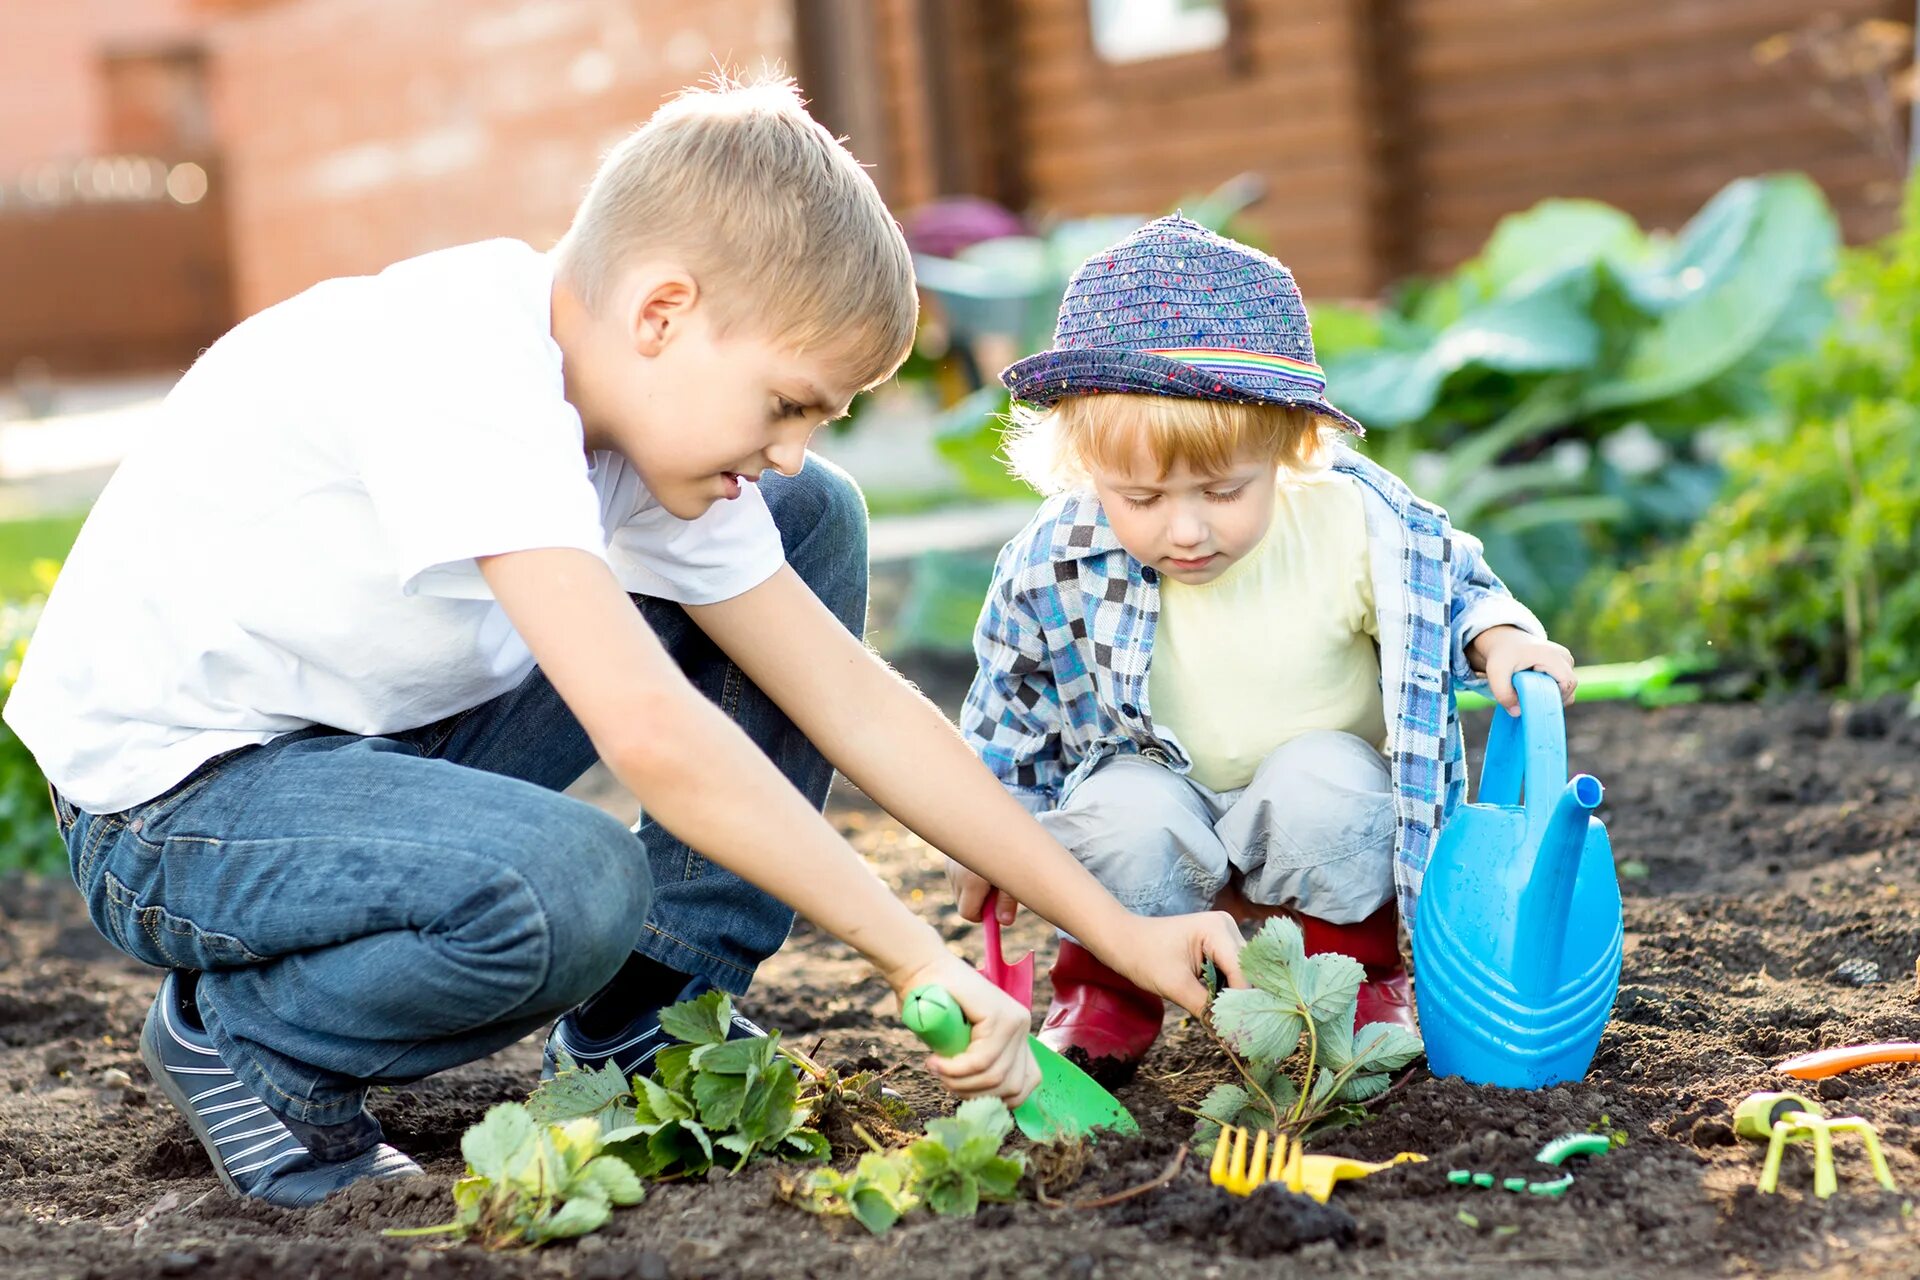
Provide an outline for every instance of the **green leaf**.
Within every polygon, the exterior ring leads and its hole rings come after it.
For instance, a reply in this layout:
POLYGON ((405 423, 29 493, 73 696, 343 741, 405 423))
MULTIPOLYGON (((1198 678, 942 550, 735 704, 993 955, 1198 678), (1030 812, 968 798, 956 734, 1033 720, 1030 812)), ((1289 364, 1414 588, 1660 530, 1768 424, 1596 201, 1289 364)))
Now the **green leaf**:
POLYGON ((737 1121, 747 1099, 748 1083, 737 1075, 721 1074, 703 1070, 693 1076, 692 1091, 701 1122, 711 1128, 726 1128, 737 1121))
POLYGON ((983 1198, 1002 1200, 1012 1199, 1015 1195, 1019 1182, 1025 1171, 1025 1159, 1020 1156, 997 1156, 981 1163, 975 1171, 980 1185, 980 1193, 983 1198))
POLYGON ((654 1077, 671 1089, 684 1092, 684 1085, 691 1067, 691 1058, 701 1046, 689 1044, 678 1044, 665 1048, 657 1053, 654 1060, 654 1077))
POLYGON ((847 1199, 852 1216, 874 1236, 884 1235, 902 1217, 902 1210, 890 1196, 874 1188, 861 1188, 852 1192, 847 1199))
POLYGON ((1223 990, 1214 999, 1211 1016, 1216 1029, 1240 1054, 1255 1060, 1281 1060, 1293 1053, 1304 1031, 1305 1023, 1297 1008, 1297 998, 1280 996, 1259 987, 1223 990))
POLYGON ((804 1158, 824 1161, 831 1157, 831 1148, 828 1139, 819 1132, 807 1129, 795 1129, 787 1134, 782 1140, 783 1145, 790 1147, 804 1158))
POLYGON ((689 1100, 651 1079, 638 1078, 647 1110, 655 1117, 655 1123, 659 1123, 693 1118, 696 1110, 689 1100))
POLYGON ((481 1121, 466 1132, 461 1139, 461 1151, 471 1172, 498 1181, 506 1179, 524 1160, 536 1141, 538 1131, 524 1104, 507 1102, 498 1104, 489 1109, 481 1121))
POLYGON ((1240 952, 1239 962, 1242 972, 1248 982, 1274 993, 1280 993, 1288 980, 1282 975, 1305 960, 1304 938, 1300 927, 1295 921, 1285 918, 1274 918, 1266 921, 1240 952))
POLYGON ((1014 1121, 1011 1112, 1003 1100, 990 1096, 971 1099, 960 1104, 953 1117, 968 1133, 990 1138, 996 1150, 1013 1131, 1014 1121))
POLYGON ((799 1085, 793 1069, 783 1059, 774 1061, 750 1081, 747 1096, 736 1124, 740 1131, 767 1145, 775 1143, 793 1127, 799 1085))
POLYGON ((1336 1094, 1337 1101, 1345 1102, 1363 1102, 1379 1096, 1386 1092, 1390 1084, 1390 1075, 1381 1074, 1356 1074, 1348 1077, 1336 1094))
POLYGON ((1356 1006, 1359 988, 1365 978, 1364 967, 1350 957, 1334 952, 1308 957, 1299 971, 1302 975, 1296 997, 1316 1023, 1343 1020, 1350 1027, 1356 1006))
POLYGON ((1244 1110, 1256 1104, 1253 1096, 1246 1088, 1230 1083, 1224 1083, 1214 1087, 1205 1097, 1197 1110, 1201 1116, 1222 1126, 1236 1124, 1244 1110))
POLYGON ((1473 308, 1444 329, 1425 348, 1411 352, 1382 349, 1359 351, 1327 364, 1328 394, 1333 402, 1369 426, 1396 427, 1420 420, 1433 411, 1447 382, 1468 369, 1477 368, 1513 375, 1563 372, 1593 368, 1601 356, 1600 330, 1587 312, 1594 287, 1591 267, 1562 270, 1511 294, 1473 308))
POLYGON ((971 1176, 956 1175, 944 1178, 925 1187, 921 1193, 929 1208, 941 1216, 960 1217, 971 1217, 977 1212, 980 1202, 978 1182, 971 1176))
POLYGON ((601 1155, 588 1163, 582 1174, 582 1181, 593 1188, 611 1204, 625 1206, 639 1203, 643 1199, 644 1189, 640 1179, 628 1164, 613 1156, 601 1155))
POLYGON ((632 1097, 632 1087, 617 1065, 609 1063, 599 1069, 562 1071, 539 1085, 530 1096, 526 1104, 531 1119, 538 1124, 557 1123, 588 1116, 599 1117, 605 1126, 616 1119, 616 1111, 632 1097))
POLYGON ((1672 259, 1664 271, 1628 278, 1628 287, 1642 303, 1666 304, 1654 325, 1636 338, 1617 374, 1592 389, 1586 402, 1597 410, 1644 404, 1678 395, 1720 376, 1766 340, 1798 297, 1802 279, 1823 277, 1830 268, 1840 236, 1831 209, 1816 185, 1796 173, 1736 181, 1723 190, 1684 228, 1672 259))
POLYGON ((1521 213, 1505 216, 1497 225, 1483 252, 1468 270, 1488 296, 1499 295, 1569 268, 1609 261, 1625 267, 1644 259, 1650 249, 1645 235, 1630 215, 1599 201, 1576 199, 1547 199, 1521 213))
POLYGON ((611 1215, 611 1208, 607 1201, 593 1196, 577 1196, 567 1201, 559 1211, 528 1232, 529 1239, 536 1242, 580 1236, 598 1229, 606 1224, 611 1215))
POLYGON ((717 1044, 702 1045, 693 1052, 690 1060, 692 1066, 701 1072, 738 1076, 751 1075, 765 1069, 775 1056, 777 1045, 773 1037, 761 1036, 733 1040, 717 1044))
POLYGON ((661 1011, 659 1018, 661 1028, 677 1040, 698 1045, 723 1043, 726 1039, 732 1016, 731 1000, 725 992, 714 990, 688 1001, 669 1006, 661 1011))
POLYGON ((1353 1034, 1354 1060, 1359 1070, 1368 1072, 1391 1073, 1407 1066, 1425 1051, 1420 1037, 1403 1027, 1392 1023, 1376 1022, 1362 1027, 1353 1034))

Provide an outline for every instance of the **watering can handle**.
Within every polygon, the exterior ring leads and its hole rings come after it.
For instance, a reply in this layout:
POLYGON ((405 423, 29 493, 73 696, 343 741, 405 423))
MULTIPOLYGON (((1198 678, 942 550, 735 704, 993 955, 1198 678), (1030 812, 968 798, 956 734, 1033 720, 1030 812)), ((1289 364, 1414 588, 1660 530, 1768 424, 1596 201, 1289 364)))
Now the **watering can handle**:
POLYGON ((1501 708, 1494 708, 1478 796, 1480 804, 1512 806, 1525 803, 1551 809, 1568 782, 1564 714, 1559 687, 1554 678, 1537 671, 1516 672, 1513 682, 1522 713, 1516 718, 1501 708))

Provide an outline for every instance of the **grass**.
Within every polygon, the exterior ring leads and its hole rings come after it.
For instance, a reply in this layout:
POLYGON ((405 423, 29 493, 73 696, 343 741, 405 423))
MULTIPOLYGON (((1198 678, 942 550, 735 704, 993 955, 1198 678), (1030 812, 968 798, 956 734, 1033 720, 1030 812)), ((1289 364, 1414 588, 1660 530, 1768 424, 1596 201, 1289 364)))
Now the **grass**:
POLYGON ((66 514, 0 522, 0 599, 15 600, 37 593, 44 587, 33 571, 34 562, 44 560, 63 561, 70 549, 86 516, 85 510, 66 514))

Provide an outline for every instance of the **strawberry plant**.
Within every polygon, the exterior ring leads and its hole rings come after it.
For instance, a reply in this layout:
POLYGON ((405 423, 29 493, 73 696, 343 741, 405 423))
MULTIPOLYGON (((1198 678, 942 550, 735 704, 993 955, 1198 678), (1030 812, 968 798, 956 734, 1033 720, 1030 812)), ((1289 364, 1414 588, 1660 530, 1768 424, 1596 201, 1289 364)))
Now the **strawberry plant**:
POLYGON ((727 994, 716 991, 661 1011, 660 1026, 680 1042, 656 1054, 652 1076, 625 1080, 611 1064, 595 1072, 563 1071, 537 1089, 529 1104, 535 1116, 548 1120, 593 1119, 610 1151, 625 1159, 641 1177, 662 1178, 701 1174, 718 1163, 736 1171, 757 1155, 822 1160, 830 1155, 826 1138, 807 1126, 814 1100, 801 1098, 795 1070, 780 1047, 778 1033, 729 1041, 732 1006, 727 994))
POLYGON ((1200 1105, 1195 1151, 1209 1153, 1222 1125, 1272 1129, 1296 1137, 1357 1121, 1365 1114, 1358 1105, 1386 1091, 1390 1073, 1410 1063, 1423 1052, 1419 1037, 1396 1025, 1378 1022, 1354 1030, 1358 991, 1365 974, 1359 962, 1338 954, 1306 955, 1301 930, 1291 919, 1269 920, 1242 951, 1239 964, 1251 987, 1218 991, 1211 1004, 1211 1028, 1238 1070, 1241 1082, 1218 1085, 1200 1105))
POLYGON ((520 1103, 495 1105, 461 1140, 468 1173, 452 1187, 457 1214, 452 1222, 428 1228, 388 1230, 385 1234, 402 1237, 451 1232, 478 1239, 486 1248, 533 1247, 551 1240, 587 1234, 606 1224, 614 1206, 637 1204, 643 1196, 642 1183, 626 1162, 605 1153, 599 1123, 586 1117, 561 1124, 539 1124, 520 1103))
POLYGON ((814 1213, 851 1215, 874 1235, 883 1234, 908 1212, 921 1205, 942 1216, 971 1217, 983 1201, 1012 1201, 1026 1166, 1022 1154, 1002 1155, 1001 1148, 1013 1130, 1013 1118, 1003 1102, 993 1098, 979 1098, 963 1103, 952 1117, 930 1121, 927 1134, 904 1148, 889 1152, 875 1146, 851 1171, 817 1170, 800 1186, 787 1188, 788 1197, 814 1213))

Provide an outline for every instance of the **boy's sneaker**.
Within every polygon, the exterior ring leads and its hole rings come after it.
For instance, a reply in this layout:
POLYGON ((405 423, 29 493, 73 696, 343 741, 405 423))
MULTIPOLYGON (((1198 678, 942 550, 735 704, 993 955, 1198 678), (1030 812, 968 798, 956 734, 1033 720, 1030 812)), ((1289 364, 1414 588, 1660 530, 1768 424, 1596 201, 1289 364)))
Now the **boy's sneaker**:
POLYGON ((234 1194, 292 1208, 306 1207, 359 1180, 421 1174, 419 1166, 393 1147, 380 1143, 344 1161, 320 1162, 222 1060, 205 1030, 191 1024, 182 1012, 183 989, 178 970, 168 972, 147 1018, 140 1041, 141 1057, 162 1093, 181 1111, 208 1154, 219 1179, 234 1194))
MULTIPOLYGON (((658 1051, 677 1042, 659 1026, 659 1008, 647 1010, 616 1031, 597 1039, 582 1032, 576 1008, 559 1017, 544 1048, 541 1079, 550 1079, 570 1061, 574 1067, 591 1071, 615 1062, 627 1080, 648 1070, 658 1051)), ((728 1032, 729 1040, 749 1038, 766 1034, 761 1028, 735 1011, 728 1032)), ((667 1005, 694 999, 714 988, 705 978, 693 977, 667 1005)))

